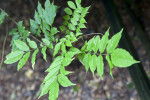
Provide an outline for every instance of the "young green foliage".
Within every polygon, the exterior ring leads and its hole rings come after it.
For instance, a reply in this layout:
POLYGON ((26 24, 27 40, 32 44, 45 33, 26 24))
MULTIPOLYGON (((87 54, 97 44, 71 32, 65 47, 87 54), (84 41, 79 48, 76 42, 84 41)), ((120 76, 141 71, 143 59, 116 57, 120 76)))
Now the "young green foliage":
MULTIPOLYGON (((29 58, 32 52, 31 61, 33 70, 34 69, 34 65, 37 58, 37 54, 40 50, 44 60, 47 61, 47 55, 48 49, 53 55, 53 61, 50 65, 46 70, 47 74, 43 81, 41 89, 42 89, 39 98, 46 94, 49 94, 49 100, 55 100, 58 98, 59 90, 59 86, 66 87, 76 85, 71 82, 67 76, 68 74, 73 73, 64 69, 70 65, 75 58, 79 60, 85 67, 86 71, 90 70, 94 77, 94 72, 95 74, 96 70, 102 80, 103 79, 104 67, 104 59, 105 57, 110 69, 110 74, 113 79, 112 71, 114 67, 128 67, 136 63, 140 63, 131 56, 129 52, 125 50, 120 48, 116 48, 121 38, 123 30, 114 35, 110 40, 109 37, 109 27, 105 34, 101 36, 97 35, 92 38, 84 43, 83 47, 80 49, 73 45, 80 39, 85 37, 82 32, 82 28, 86 28, 85 24, 87 23, 85 17, 88 12, 89 7, 81 7, 81 0, 75 0, 75 4, 73 1, 68 1, 68 7, 65 8, 64 11, 67 15, 63 16, 64 22, 59 28, 53 27, 54 18, 55 18, 58 7, 52 3, 48 0, 45 1, 44 7, 38 2, 37 10, 34 15, 34 19, 30 19, 30 30, 26 30, 24 26, 22 21, 17 22, 17 28, 12 29, 9 34, 12 38, 11 44, 12 48, 11 53, 8 54, 4 63, 9 64, 15 63, 15 62, 19 61, 17 68, 19 71, 25 64, 29 58), (65 32, 64 37, 60 38, 54 36, 59 32, 65 32)), ((0 24, 2 23, 6 15, 3 10, 0 15, 0 24)))

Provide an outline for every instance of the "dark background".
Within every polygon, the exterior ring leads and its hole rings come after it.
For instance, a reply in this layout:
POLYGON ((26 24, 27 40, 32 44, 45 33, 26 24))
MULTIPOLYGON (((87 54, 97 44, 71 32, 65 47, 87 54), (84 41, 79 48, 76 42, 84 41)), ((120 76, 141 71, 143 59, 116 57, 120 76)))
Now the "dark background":
MULTIPOLYGON (((134 85, 130 76, 127 68, 114 68, 113 72, 114 80, 112 80, 109 74, 109 67, 106 61, 105 66, 104 80, 100 79, 96 72, 94 79, 91 72, 86 72, 83 66, 78 61, 74 61, 69 67, 68 65, 68 70, 74 71, 74 73, 69 75, 69 79, 73 81, 78 86, 65 88, 61 87, 60 88, 59 96, 58 100, 139 100, 139 97, 135 89, 134 85)), ((34 71, 32 70, 30 60, 26 64, 18 73, 17 70, 17 63, 9 65, 4 64, 0 70, 0 100, 37 100, 40 90, 40 86, 46 74, 44 71, 50 65, 51 61, 51 56, 48 56, 48 60, 47 64, 42 58, 42 54, 38 53, 34 71)), ((150 79, 150 62, 147 53, 144 48, 139 36, 137 35, 138 31, 134 24, 130 15, 125 6, 125 3, 121 0, 114 0, 120 15, 125 26, 123 27, 127 29, 127 32, 130 36, 133 44, 136 50, 146 72, 150 79)), ((90 12, 86 17, 88 23, 86 24, 87 28, 82 31, 85 33, 104 33, 107 29, 107 28, 111 26, 108 20, 107 21, 108 16, 106 16, 106 11, 103 4, 101 0, 82 0, 83 6, 87 6, 91 5, 90 12)), ((29 27, 29 18, 33 18, 34 12, 37 6, 38 0, 5 0, 0 0, 0 8, 4 9, 14 20, 18 21, 23 20, 25 26, 29 27)), ((135 5, 129 6, 134 13, 146 35, 149 40, 150 38, 150 0, 133 0, 135 5)), ((8 26, 8 31, 17 26, 13 22, 9 20, 1 25, 0 26, 0 61, 2 57, 3 42, 7 32, 7 28, 8 26)), ((55 0, 55 5, 60 6, 54 24, 54 26, 58 27, 62 24, 63 20, 62 16, 65 14, 63 10, 67 5, 67 0, 55 0)), ((11 37, 7 37, 4 55, 8 54, 10 52, 10 48, 9 44, 10 44, 11 37)), ((45 96, 38 100, 47 100, 48 96, 45 96)), ((39 0, 43 5, 46 0, 39 0)), ((110 37, 114 34, 111 28, 110 37)), ((83 45, 82 41, 79 45, 83 45)))

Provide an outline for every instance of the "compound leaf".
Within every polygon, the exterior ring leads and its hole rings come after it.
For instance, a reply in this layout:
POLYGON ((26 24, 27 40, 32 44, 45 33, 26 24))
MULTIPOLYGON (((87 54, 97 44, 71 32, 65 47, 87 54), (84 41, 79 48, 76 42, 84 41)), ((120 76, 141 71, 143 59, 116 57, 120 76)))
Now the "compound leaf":
POLYGON ((61 74, 59 74, 58 77, 58 82, 62 85, 60 86, 67 87, 69 86, 76 85, 72 83, 65 75, 61 74))
POLYGON ((111 55, 111 59, 113 64, 118 67, 128 67, 132 65, 133 64, 138 63, 140 62, 133 59, 133 58, 129 53, 129 52, 123 49, 119 48, 118 48, 114 50, 111 55))
POLYGON ((30 56, 30 52, 28 52, 22 57, 24 58, 20 59, 19 64, 18 62, 17 70, 19 71, 25 64, 30 56))

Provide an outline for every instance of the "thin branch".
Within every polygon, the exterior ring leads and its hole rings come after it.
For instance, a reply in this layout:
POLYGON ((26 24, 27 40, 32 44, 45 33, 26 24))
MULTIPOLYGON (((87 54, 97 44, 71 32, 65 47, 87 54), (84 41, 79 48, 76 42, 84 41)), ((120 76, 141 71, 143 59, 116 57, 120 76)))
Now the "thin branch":
POLYGON ((0 69, 2 68, 4 56, 5 46, 8 34, 8 23, 6 26, 6 34, 3 44, 2 54, 1 58, 0 69))
POLYGON ((104 35, 101 33, 89 33, 91 34, 87 34, 81 35, 84 37, 85 36, 96 35, 104 35))

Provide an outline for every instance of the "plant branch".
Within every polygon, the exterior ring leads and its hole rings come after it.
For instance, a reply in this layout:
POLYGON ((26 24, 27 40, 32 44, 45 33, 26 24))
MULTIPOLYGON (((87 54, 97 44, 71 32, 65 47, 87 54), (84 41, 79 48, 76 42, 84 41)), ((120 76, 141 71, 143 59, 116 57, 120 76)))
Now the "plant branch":
POLYGON ((2 52, 1 61, 0 66, 0 70, 2 68, 3 60, 4 56, 5 46, 8 34, 8 24, 6 24, 6 35, 3 43, 2 52))

